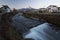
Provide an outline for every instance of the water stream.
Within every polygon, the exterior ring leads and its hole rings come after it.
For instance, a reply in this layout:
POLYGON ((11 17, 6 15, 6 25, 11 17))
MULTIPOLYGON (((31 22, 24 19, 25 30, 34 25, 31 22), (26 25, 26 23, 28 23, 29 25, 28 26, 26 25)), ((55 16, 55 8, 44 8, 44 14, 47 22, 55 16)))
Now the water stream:
POLYGON ((56 31, 53 29, 55 25, 50 24, 46 22, 45 24, 44 22, 32 19, 26 18, 25 17, 20 15, 20 14, 21 13, 17 14, 13 17, 12 21, 13 19, 13 23, 11 24, 14 24, 17 30, 21 32, 22 34, 23 32, 23 37, 26 38, 31 38, 35 40, 60 40, 60 31, 56 31))

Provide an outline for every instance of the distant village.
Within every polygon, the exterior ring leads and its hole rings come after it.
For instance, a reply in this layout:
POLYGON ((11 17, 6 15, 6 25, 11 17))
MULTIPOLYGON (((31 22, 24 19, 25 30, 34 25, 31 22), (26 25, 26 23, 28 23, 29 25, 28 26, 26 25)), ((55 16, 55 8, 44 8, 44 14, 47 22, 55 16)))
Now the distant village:
MULTIPOLYGON (((39 13, 46 13, 51 12, 58 13, 56 12, 60 13, 60 7, 58 7, 54 5, 50 5, 46 8, 41 8, 37 9, 31 8, 23 8, 18 10, 18 12, 33 12, 36 13, 34 12, 39 13)), ((5 5, 2 5, 2 7, 0 7, 0 13, 4 13, 11 12, 11 8, 10 10, 9 6, 5 5)), ((13 10, 14 10, 14 9, 13 8, 13 10)), ((17 9, 16 8, 16 10, 17 10, 17 9)))
MULTIPOLYGON (((30 7, 31 8, 27 8, 27 10, 21 10, 19 11, 27 12, 38 13, 60 13, 60 7, 58 7, 54 5, 49 5, 48 7, 44 8, 35 9, 30 7)), ((26 9, 26 8, 25 7, 25 9, 26 9)))
POLYGON ((42 12, 60 12, 60 7, 58 7, 54 5, 50 5, 46 8, 40 8, 39 11, 42 12))

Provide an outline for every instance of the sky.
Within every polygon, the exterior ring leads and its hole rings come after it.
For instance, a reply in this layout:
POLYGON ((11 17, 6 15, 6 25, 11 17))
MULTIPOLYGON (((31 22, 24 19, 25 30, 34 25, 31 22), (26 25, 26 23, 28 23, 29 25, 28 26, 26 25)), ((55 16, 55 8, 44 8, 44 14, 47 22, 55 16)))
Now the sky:
POLYGON ((47 6, 52 5, 60 6, 60 0, 0 0, 0 7, 3 5, 8 5, 11 9, 16 8, 17 9, 30 7, 38 9, 39 8, 46 8, 47 6))

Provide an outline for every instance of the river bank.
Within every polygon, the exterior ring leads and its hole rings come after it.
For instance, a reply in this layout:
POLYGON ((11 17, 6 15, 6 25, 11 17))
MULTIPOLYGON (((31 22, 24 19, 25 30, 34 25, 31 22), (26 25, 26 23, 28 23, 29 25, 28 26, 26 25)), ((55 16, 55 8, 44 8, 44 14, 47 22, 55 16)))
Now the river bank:
POLYGON ((48 14, 44 13, 46 14, 40 13, 41 14, 35 13, 36 14, 32 13, 24 13, 23 15, 28 18, 38 18, 39 20, 43 19, 42 20, 52 24, 56 25, 60 27, 60 17, 59 19, 60 15, 60 14, 54 13, 56 14, 52 13, 48 14))

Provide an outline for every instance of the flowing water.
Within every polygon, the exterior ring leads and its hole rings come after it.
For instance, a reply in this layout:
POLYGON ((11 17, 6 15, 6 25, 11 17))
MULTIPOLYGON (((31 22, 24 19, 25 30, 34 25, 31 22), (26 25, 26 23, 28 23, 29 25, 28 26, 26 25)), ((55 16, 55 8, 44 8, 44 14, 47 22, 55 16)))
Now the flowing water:
POLYGON ((27 34, 23 37, 26 38, 31 38, 35 40, 60 40, 60 31, 56 32, 53 28, 52 30, 53 26, 53 25, 48 24, 50 23, 44 23, 42 24, 37 26, 31 29, 30 28, 30 33, 27 34))
POLYGON ((12 20, 13 20, 13 23, 11 24, 14 24, 17 30, 23 33, 24 33, 23 36, 25 38, 31 38, 35 40, 60 40, 60 30, 56 32, 57 31, 53 29, 56 28, 54 26, 56 25, 49 24, 49 23, 36 20, 32 19, 26 18, 25 17, 20 15, 20 13, 16 15, 15 15, 12 20))

